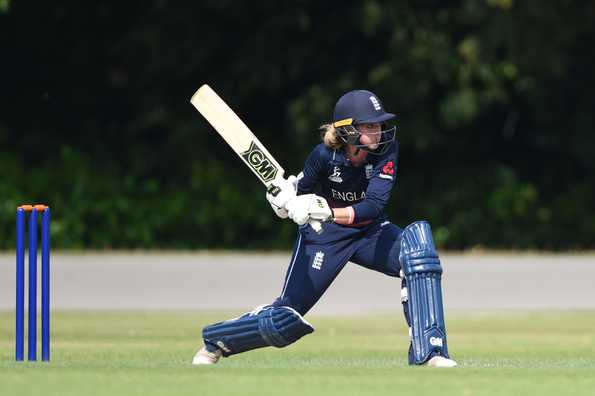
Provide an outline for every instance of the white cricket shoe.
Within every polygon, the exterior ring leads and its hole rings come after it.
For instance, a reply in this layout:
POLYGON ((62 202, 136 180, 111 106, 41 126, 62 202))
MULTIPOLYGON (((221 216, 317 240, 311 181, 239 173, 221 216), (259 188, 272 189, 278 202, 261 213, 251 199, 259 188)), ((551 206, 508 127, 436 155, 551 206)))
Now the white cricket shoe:
POLYGON ((221 358, 222 354, 220 350, 216 350, 215 352, 211 352, 206 349, 206 347, 202 347, 196 354, 193 359, 192 364, 195 365, 209 365, 216 364, 220 358, 221 358))
POLYGON ((426 362, 424 365, 430 367, 443 368, 447 368, 456 367, 457 365, 456 361, 453 360, 439 355, 436 355, 426 362))

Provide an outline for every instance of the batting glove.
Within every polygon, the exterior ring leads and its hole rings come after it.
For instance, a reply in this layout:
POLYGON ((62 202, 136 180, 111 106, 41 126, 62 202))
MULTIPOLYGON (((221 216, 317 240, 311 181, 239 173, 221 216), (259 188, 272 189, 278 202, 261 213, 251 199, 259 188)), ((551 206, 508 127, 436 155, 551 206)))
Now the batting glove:
POLYGON ((322 197, 312 194, 307 194, 305 195, 296 196, 288 201, 285 206, 288 213, 288 217, 300 226, 306 224, 312 220, 324 222, 333 221, 333 213, 326 200, 322 197))
POLYGON ((277 216, 284 219, 288 217, 288 213, 285 206, 288 201, 296 196, 296 192, 298 179, 295 175, 290 175, 287 179, 281 178, 274 180, 267 189, 266 198, 277 216))

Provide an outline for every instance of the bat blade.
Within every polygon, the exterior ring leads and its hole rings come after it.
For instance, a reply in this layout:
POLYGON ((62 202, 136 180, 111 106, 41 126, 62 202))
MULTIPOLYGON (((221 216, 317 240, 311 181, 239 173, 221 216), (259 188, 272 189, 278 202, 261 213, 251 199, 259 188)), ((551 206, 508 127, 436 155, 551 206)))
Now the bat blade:
POLYGON ((192 97, 190 101, 194 106, 205 118, 252 171, 257 176, 260 181, 268 187, 274 179, 283 176, 284 170, 254 134, 226 103, 206 84, 199 88, 192 97))
MULTIPOLYGON (((265 186, 269 187, 274 179, 283 177, 284 170, 253 133, 235 113, 208 85, 204 84, 195 92, 190 101, 195 108, 200 112, 265 186)), ((320 221, 310 219, 309 223, 318 235, 323 232, 320 221)))

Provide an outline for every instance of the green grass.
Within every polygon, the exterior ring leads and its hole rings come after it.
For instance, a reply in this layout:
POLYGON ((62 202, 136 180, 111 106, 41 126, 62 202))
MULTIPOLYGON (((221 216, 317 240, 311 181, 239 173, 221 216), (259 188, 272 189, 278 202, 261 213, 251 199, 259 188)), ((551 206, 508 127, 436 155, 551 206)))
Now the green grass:
POLYGON ((12 313, 0 313, 0 395, 287 395, 311 396, 318 395, 481 395, 595 395, 595 312, 567 312, 449 313, 447 324, 451 354, 461 366, 450 370, 408 366, 406 360, 408 341, 402 315, 334 317, 309 317, 317 331, 285 349, 266 348, 225 359, 218 366, 194 367, 189 362, 200 343, 200 330, 203 325, 240 313, 231 313, 58 312, 53 315, 53 354, 51 363, 14 362, 14 318, 12 313))

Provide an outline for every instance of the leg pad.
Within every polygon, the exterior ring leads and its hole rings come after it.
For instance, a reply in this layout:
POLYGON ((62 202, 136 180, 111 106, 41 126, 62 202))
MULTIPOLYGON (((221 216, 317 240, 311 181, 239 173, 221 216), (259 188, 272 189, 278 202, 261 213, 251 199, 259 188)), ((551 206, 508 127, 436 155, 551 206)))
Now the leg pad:
POLYGON ((413 223, 404 229, 401 240, 400 261, 406 279, 407 291, 407 310, 410 317, 411 335, 412 342, 409 358, 409 364, 423 364, 433 356, 437 354, 448 357, 441 287, 441 280, 442 268, 434 244, 430 227, 428 223, 423 221, 413 223))
POLYGON ((267 346, 284 347, 298 340, 305 335, 313 332, 314 328, 295 310, 287 306, 277 307, 268 305, 260 307, 237 318, 207 326, 203 330, 203 337, 206 345, 210 347, 216 347, 222 351, 223 356, 228 356, 250 350, 267 346))

